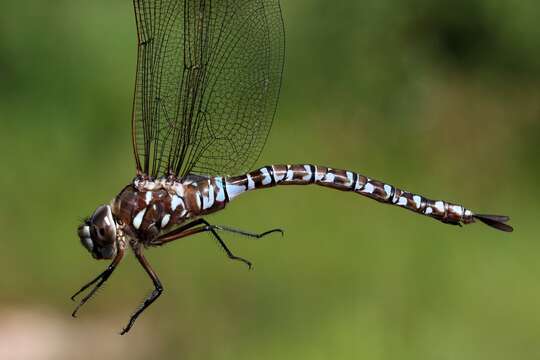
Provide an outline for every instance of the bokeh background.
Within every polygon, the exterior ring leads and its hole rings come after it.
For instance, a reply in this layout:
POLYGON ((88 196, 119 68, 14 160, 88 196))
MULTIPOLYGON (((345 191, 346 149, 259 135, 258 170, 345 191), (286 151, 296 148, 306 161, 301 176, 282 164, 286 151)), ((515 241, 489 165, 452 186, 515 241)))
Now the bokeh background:
POLYGON ((540 3, 536 0, 371 0, 353 1, 299 0, 282 2, 287 38, 287 50, 283 89, 276 120, 260 163, 307 162, 351 169, 431 197, 460 202, 476 211, 509 214, 517 231, 510 235, 479 225, 457 228, 353 195, 315 187, 288 187, 250 193, 210 219, 214 222, 256 231, 282 226, 286 235, 254 240, 224 235, 233 251, 254 261, 255 271, 228 260, 208 235, 200 235, 147 253, 166 288, 164 295, 142 316, 129 337, 117 335, 135 307, 151 289, 151 282, 129 255, 98 296, 85 307, 77 320, 71 318, 73 292, 108 264, 94 261, 77 241, 76 228, 82 218, 113 197, 134 175, 129 129, 136 47, 131 1, 39 1, 2 2, 0 28, 0 359, 180 358, 185 359, 540 359, 540 243, 538 235, 540 100, 540 3))

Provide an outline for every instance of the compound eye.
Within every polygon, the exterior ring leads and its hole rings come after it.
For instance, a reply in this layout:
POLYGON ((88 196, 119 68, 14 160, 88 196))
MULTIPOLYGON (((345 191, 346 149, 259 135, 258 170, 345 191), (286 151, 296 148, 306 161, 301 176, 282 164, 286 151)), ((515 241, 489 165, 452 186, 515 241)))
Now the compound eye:
POLYGON ((109 206, 102 206, 97 210, 92 218, 92 228, 91 226, 92 239, 97 243, 102 245, 109 244, 115 241, 116 235, 116 226, 109 206))
POLYGON ((97 225, 93 225, 91 228, 91 232, 92 238, 97 244, 104 245, 114 242, 116 233, 114 228, 108 227, 101 227, 97 225))
POLYGON ((96 237, 100 240, 102 240, 106 238, 106 230, 102 227, 97 227, 96 225, 95 229, 96 237))

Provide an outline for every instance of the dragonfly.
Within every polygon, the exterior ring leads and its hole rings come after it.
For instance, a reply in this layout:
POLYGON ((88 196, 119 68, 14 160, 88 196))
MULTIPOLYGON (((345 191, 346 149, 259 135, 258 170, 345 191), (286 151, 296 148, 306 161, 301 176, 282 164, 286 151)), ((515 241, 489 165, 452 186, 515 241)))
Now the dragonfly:
POLYGON ((453 225, 471 224, 478 220, 496 229, 509 232, 513 230, 506 216, 478 214, 461 205, 442 200, 432 200, 349 170, 309 164, 277 164, 259 167, 251 171, 263 148, 275 116, 282 80, 285 50, 284 24, 279 0, 134 0, 138 47, 131 130, 136 177, 108 204, 102 205, 78 227, 79 240, 95 259, 112 260, 105 270, 79 290, 71 299, 82 297, 73 313, 74 318, 80 309, 110 277, 122 260, 129 246, 153 283, 154 290, 133 313, 121 334, 129 332, 136 320, 163 292, 163 285, 144 254, 145 250, 201 233, 209 233, 223 249, 229 258, 242 262, 251 268, 251 262, 234 254, 222 238, 225 232, 256 238, 283 232, 279 229, 256 233, 210 223, 207 216, 221 210, 240 195, 249 191, 284 185, 316 185, 357 194, 453 225))

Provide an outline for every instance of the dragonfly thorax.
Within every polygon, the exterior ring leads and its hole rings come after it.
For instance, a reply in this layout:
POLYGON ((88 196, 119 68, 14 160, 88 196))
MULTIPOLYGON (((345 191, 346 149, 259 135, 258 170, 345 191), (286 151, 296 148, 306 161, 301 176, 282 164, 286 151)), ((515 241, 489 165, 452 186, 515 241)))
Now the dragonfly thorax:
POLYGON ((117 225, 114 219, 110 205, 103 205, 98 207, 92 216, 81 224, 78 229, 78 233, 81 243, 91 254, 96 259, 111 259, 117 254, 117 225))
POLYGON ((146 246, 152 246, 153 241, 165 232, 171 231, 175 227, 197 218, 219 210, 225 207, 227 199, 223 177, 208 177, 197 175, 189 175, 179 179, 170 177, 157 179, 137 177, 116 196, 112 203, 112 213, 118 224, 123 224, 122 229, 129 238, 146 246))

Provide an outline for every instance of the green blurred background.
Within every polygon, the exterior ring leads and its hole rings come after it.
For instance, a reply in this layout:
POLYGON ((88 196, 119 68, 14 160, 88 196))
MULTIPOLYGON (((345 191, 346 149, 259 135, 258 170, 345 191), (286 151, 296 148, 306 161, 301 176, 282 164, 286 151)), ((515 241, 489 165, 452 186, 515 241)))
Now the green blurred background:
POLYGON ((129 337, 116 335, 152 285, 130 255, 97 297, 85 307, 76 321, 69 317, 74 306, 68 297, 108 264, 94 261, 80 245, 75 231, 80 219, 113 197, 134 175, 129 129, 136 48, 132 1, 37 1, 3 2, 0 14, 0 230, 0 359, 174 358, 191 359, 540 359, 540 275, 538 230, 540 102, 540 3, 536 0, 371 0, 353 1, 299 0, 282 2, 287 38, 287 50, 283 89, 276 120, 260 163, 307 162, 350 169, 432 197, 459 202, 477 211, 509 214, 517 231, 509 235, 480 225, 455 228, 353 195, 315 187, 288 187, 250 193, 210 220, 257 232, 278 226, 286 229, 285 238, 278 236, 256 241, 224 235, 233 251, 255 262, 254 272, 226 258, 209 236, 201 235, 147 253, 166 288, 164 296, 142 316, 129 337))

